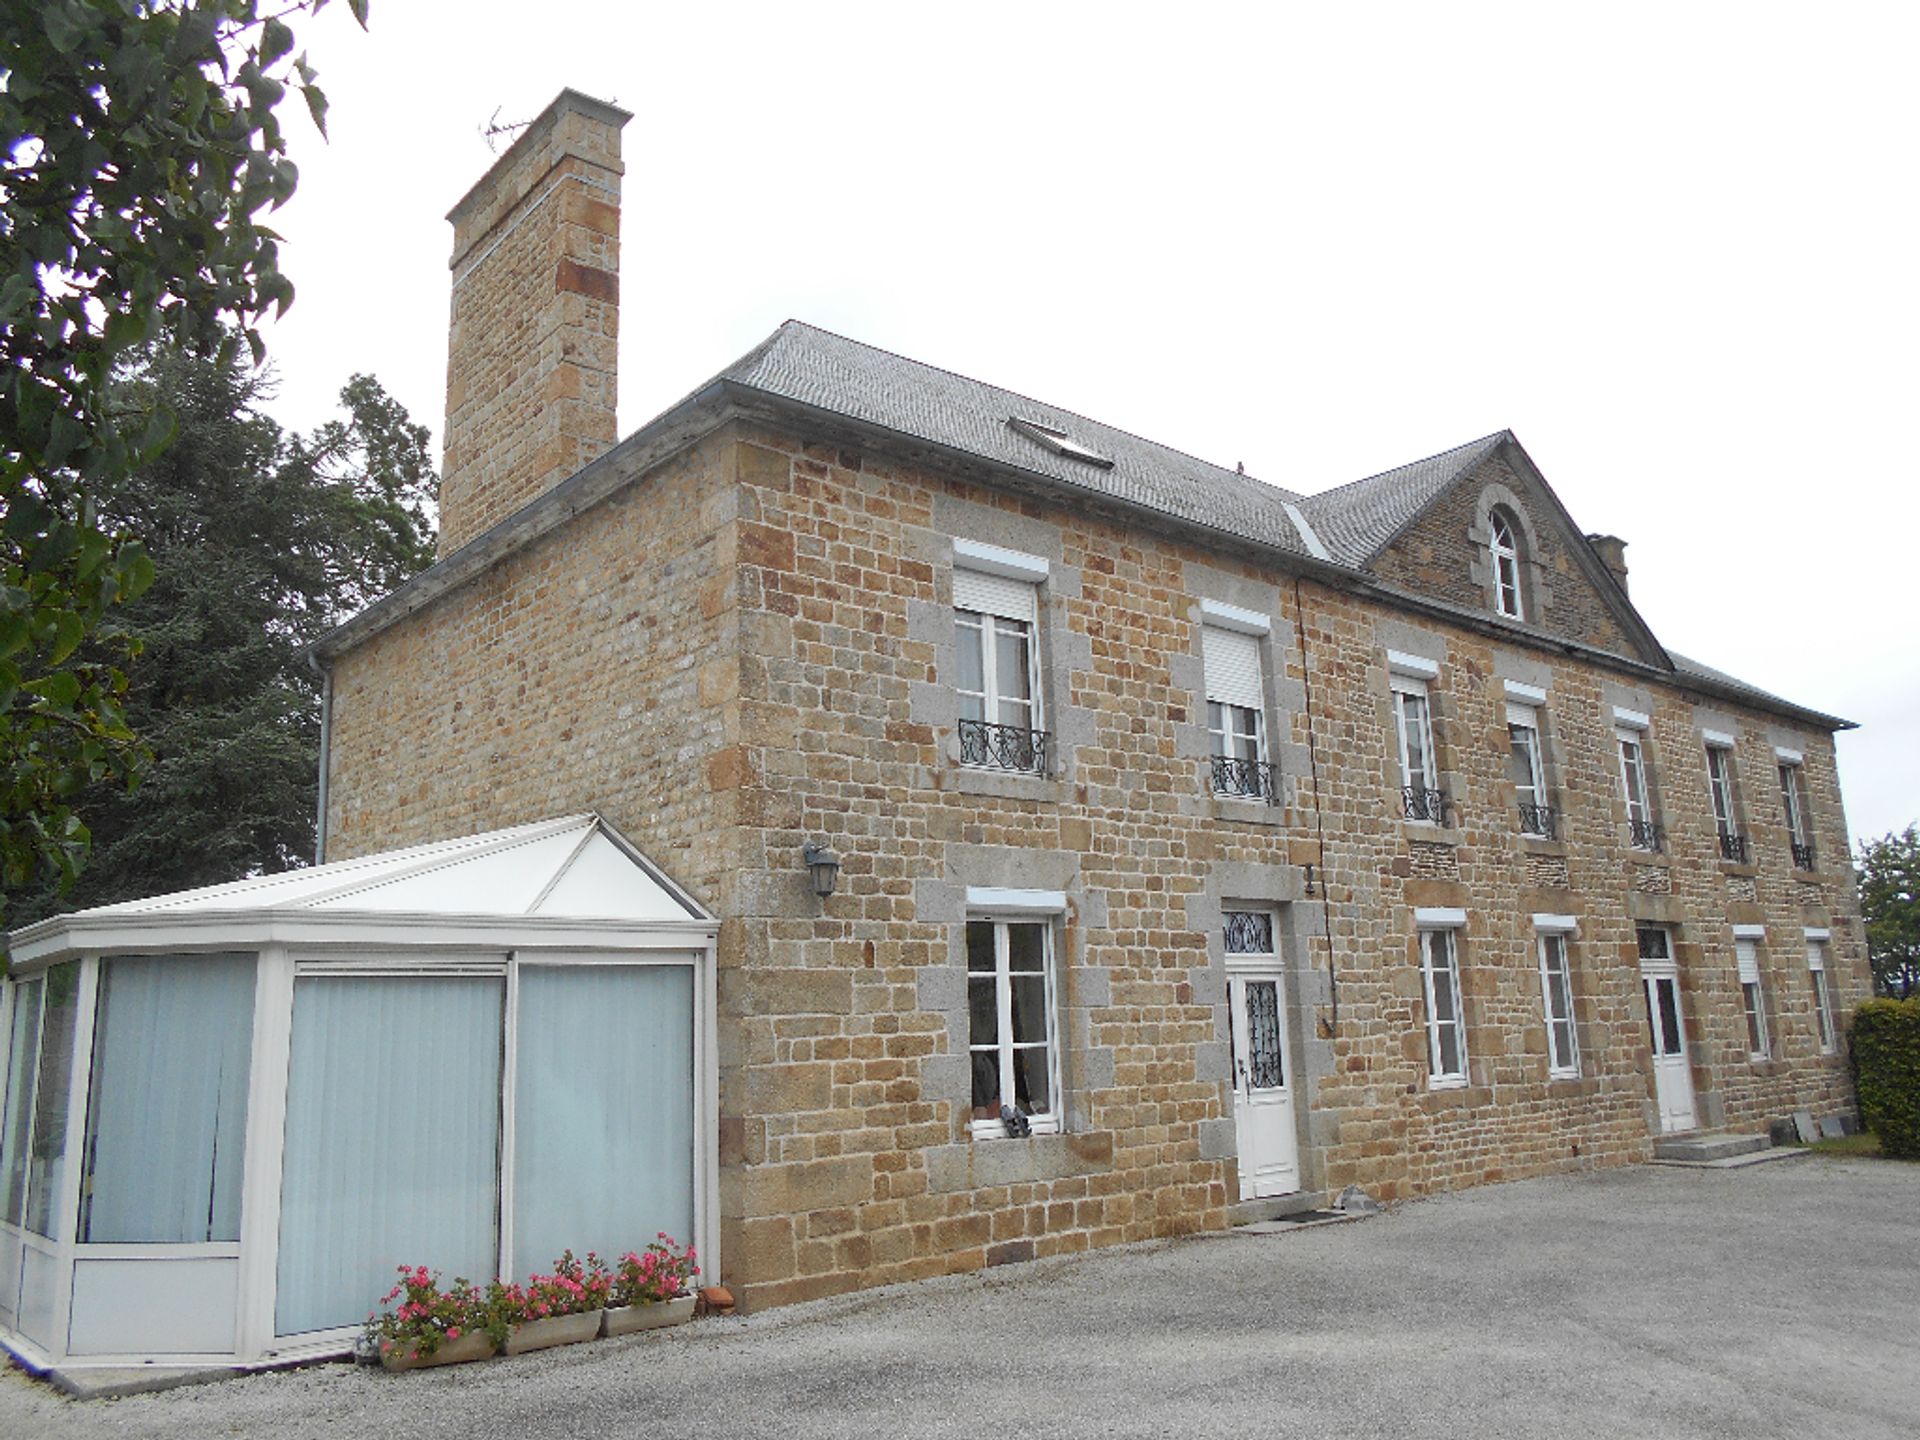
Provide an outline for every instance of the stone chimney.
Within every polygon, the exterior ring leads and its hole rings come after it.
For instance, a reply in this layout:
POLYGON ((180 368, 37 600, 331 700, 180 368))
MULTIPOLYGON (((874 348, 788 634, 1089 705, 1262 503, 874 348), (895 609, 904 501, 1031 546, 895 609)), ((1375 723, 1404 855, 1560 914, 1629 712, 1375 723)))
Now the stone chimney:
POLYGON ((1626 542, 1618 537, 1594 532, 1586 537, 1590 545, 1594 548, 1605 567, 1609 570, 1624 592, 1627 588, 1628 569, 1624 557, 1626 542))
POLYGON ((615 418, 619 256, 620 136, 629 112, 565 89, 520 135, 449 214, 454 230, 446 421, 440 499, 440 554, 447 555, 604 453, 617 439, 615 418))

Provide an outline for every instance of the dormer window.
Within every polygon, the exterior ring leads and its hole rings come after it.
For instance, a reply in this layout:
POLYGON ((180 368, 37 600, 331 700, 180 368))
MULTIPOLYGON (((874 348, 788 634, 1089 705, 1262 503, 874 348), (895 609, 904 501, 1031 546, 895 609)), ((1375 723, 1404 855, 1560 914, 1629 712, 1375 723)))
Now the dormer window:
POLYGON ((1499 614, 1516 619, 1524 619, 1520 577, 1520 558, 1513 522, 1502 510, 1494 510, 1490 517, 1490 547, 1492 562, 1495 606, 1499 614))

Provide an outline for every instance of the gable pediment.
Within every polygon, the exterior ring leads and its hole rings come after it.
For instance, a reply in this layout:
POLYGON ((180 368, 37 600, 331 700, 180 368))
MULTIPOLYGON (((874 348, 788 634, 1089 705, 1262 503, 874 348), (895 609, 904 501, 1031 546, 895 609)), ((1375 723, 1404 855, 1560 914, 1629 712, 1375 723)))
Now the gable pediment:
POLYGON ((1386 585, 1484 615, 1498 622, 1670 669, 1671 662, 1615 578, 1515 438, 1508 434, 1441 486, 1364 561, 1364 568, 1386 585), (1512 553, 1503 570, 1494 542, 1512 553))

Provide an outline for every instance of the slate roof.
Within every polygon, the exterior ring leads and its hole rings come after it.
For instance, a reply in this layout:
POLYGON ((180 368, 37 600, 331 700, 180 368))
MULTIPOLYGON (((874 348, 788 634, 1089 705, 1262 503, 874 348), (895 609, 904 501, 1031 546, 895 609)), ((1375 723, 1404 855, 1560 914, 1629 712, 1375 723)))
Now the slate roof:
POLYGON ((1336 561, 1356 568, 1370 561, 1422 508, 1512 436, 1510 431, 1502 431, 1427 458, 1311 496, 1301 504, 1307 519, 1336 561))
POLYGON ((1292 492, 1054 406, 790 320, 766 341, 715 377, 721 382, 1044 477, 1077 490, 1303 555, 1312 553, 1284 508, 1302 498, 1292 492), (1014 417, 1049 425, 1113 461, 1111 470, 1058 454, 1007 424, 1014 417))

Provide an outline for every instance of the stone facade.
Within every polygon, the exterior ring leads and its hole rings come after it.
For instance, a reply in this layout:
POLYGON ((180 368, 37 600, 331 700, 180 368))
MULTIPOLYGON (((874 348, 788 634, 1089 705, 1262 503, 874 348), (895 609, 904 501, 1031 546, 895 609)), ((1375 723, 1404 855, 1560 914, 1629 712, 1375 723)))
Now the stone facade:
POLYGON ((721 916, 723 1277, 757 1304, 1225 1224, 1238 1195, 1220 912, 1233 904, 1272 906, 1280 926, 1304 1191, 1319 1196, 1354 1182, 1389 1200, 1489 1180, 1647 1159, 1655 1130, 1634 922, 1673 927, 1702 1123, 1753 1127, 1798 1107, 1832 1113, 1846 1103, 1842 1061, 1817 1053, 1801 930, 1824 927, 1840 1017, 1869 987, 1846 874, 1795 875, 1769 774, 1775 744, 1802 750, 1820 853, 1847 854, 1830 735, 1561 654, 1517 629, 1506 639, 1202 549, 1153 530, 764 421, 740 416, 445 596, 334 658, 329 858, 591 807, 606 815, 721 916), (963 929, 970 887, 1038 887, 1067 897, 1057 928, 1064 1133, 1018 1140, 971 1138, 963 929), (1046 558, 1040 632, 1043 703, 1059 757, 1050 776, 991 773, 957 763, 952 595, 956 537, 1046 558), (1269 615, 1266 712, 1283 804, 1217 798, 1207 781, 1200 601, 1269 615), (1439 768, 1453 805, 1444 828, 1399 820, 1387 651, 1430 656, 1439 768), (1458 907, 1470 1083, 1429 1089, 1414 906, 1458 907), (1505 679, 1543 689, 1548 779, 1564 821, 1553 842, 1519 836, 1504 764, 1505 679), (1533 914, 1574 915, 1571 949, 1581 1077, 1549 1080, 1533 914), (1650 715, 1648 752, 1668 853, 1630 849, 1613 740, 1613 706, 1650 715), (1754 865, 1719 862, 1700 737, 1702 726, 1737 733, 1754 865), (1776 1060, 1749 1062, 1730 926, 1762 924, 1776 1060), (800 848, 824 838, 844 857, 838 892, 822 902, 807 890, 800 848))
MULTIPOLYGON (((330 670, 325 831, 329 860, 584 810, 600 811, 719 917, 721 1278, 754 1306, 1223 1225, 1257 1209, 1240 1195, 1239 1052, 1226 916, 1253 910, 1271 916, 1298 1196, 1310 1202, 1356 1184, 1389 1201, 1499 1179, 1646 1160, 1660 1126, 1636 927, 1663 926, 1671 941, 1700 1125, 1753 1129, 1799 1108, 1832 1114, 1848 1104, 1844 1061, 1821 1047, 1805 946, 1821 932, 1837 1022, 1870 991, 1828 719, 1673 665, 1512 437, 1492 437, 1361 565, 1344 565, 1044 480, 995 454, 1008 414, 980 412, 974 451, 933 447, 897 428, 717 382, 612 449, 620 112, 569 93, 543 114, 457 209, 442 565, 320 646, 330 670), (1005 1138, 975 1108, 969 925, 1020 904, 1051 947, 1044 1009, 1056 1090, 1045 1133, 1005 1138), (1028 575, 1044 764, 1006 770, 962 762, 957 561, 1028 575), (1250 634, 1272 803, 1217 793, 1208 713, 1211 622, 1250 634), (1408 819, 1392 675, 1416 667, 1431 707, 1438 822, 1408 819), (1444 925, 1458 963, 1465 1062, 1436 1079, 1421 931, 1444 925), (1507 724, 1512 693, 1537 713, 1552 838, 1520 833, 1507 724), (1539 937, 1548 921, 1566 945, 1578 1069, 1551 1075, 1539 937), (1706 735, 1733 736, 1745 863, 1722 862, 1704 761, 1706 735), (1615 726, 1634 715, 1664 849, 1633 846, 1615 726), (1498 505, 1517 527, 1526 620, 1495 616, 1488 517, 1498 505), (1800 754, 1818 870, 1796 870, 1774 768, 1778 749, 1800 754), (1769 1015, 1769 1058, 1751 1058, 1732 927, 1756 934, 1769 1015), (836 893, 815 897, 801 857, 812 840, 842 857, 836 893)), ((1221 473, 1243 511, 1261 486, 1221 473)))

